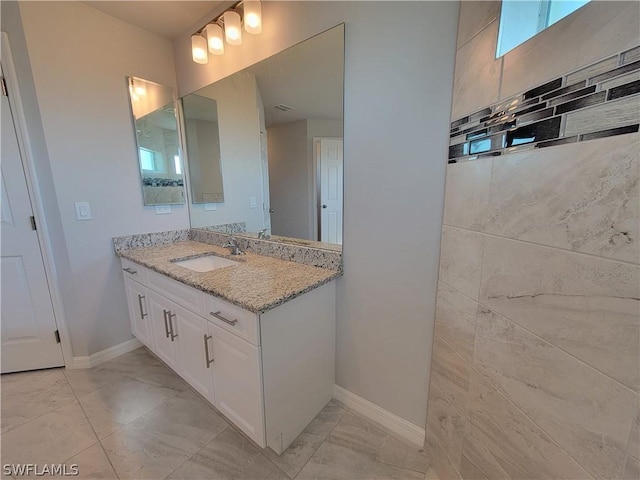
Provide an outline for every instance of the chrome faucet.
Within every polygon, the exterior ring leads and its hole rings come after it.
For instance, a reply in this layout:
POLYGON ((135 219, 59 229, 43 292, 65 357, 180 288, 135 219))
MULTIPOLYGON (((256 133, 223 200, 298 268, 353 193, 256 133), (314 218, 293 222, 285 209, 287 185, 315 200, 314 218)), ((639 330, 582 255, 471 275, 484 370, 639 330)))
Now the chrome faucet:
POLYGON ((245 253, 240 248, 237 243, 237 239, 235 237, 231 237, 227 243, 222 246, 225 248, 229 248, 230 250, 231 255, 241 255, 245 253))
POLYGON ((268 230, 267 229, 263 229, 258 232, 258 239, 269 239, 271 235, 267 234, 268 230))

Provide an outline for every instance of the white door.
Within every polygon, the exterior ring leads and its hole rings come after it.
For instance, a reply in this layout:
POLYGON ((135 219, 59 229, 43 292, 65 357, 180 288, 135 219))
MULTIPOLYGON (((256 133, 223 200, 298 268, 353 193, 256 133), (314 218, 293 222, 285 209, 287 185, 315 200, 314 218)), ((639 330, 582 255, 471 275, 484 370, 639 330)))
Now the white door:
POLYGON ((129 278, 125 278, 125 285, 133 334, 148 347, 153 350, 151 327, 151 322, 149 316, 148 292, 146 288, 129 278))
POLYGON ((38 238, 32 223, 33 212, 24 172, 9 100, 7 96, 2 95, 1 111, 0 210, 1 262, 1 373, 64 366, 62 351, 57 335, 57 327, 38 238))
POLYGON ((343 178, 343 139, 323 138, 320 141, 320 193, 321 241, 329 243, 342 244, 343 178))
POLYGON ((268 153, 267 146, 267 133, 261 130, 260 135, 261 163, 262 193, 263 197, 262 203, 263 211, 263 223, 264 227, 270 235, 271 231, 271 214, 272 212, 270 204, 269 177, 268 153))
POLYGON ((148 304, 151 323, 151 332, 153 336, 154 352, 170 367, 177 372, 179 371, 178 350, 176 339, 176 322, 173 316, 172 307, 175 311, 174 304, 152 291, 148 291, 148 304), (173 324, 173 336, 170 330, 173 324))
POLYGON ((212 338, 211 356, 213 361, 212 368, 215 393, 215 406, 237 426, 261 447, 265 447, 264 407, 262 391, 262 371, 260 349, 231 333, 209 322, 209 332, 212 338))
POLYGON ((214 403, 213 386, 211 371, 210 350, 211 342, 208 333, 208 322, 201 317, 183 308, 177 307, 175 311, 176 316, 174 322, 179 333, 177 340, 179 350, 180 368, 178 372, 190 385, 211 402, 214 403))

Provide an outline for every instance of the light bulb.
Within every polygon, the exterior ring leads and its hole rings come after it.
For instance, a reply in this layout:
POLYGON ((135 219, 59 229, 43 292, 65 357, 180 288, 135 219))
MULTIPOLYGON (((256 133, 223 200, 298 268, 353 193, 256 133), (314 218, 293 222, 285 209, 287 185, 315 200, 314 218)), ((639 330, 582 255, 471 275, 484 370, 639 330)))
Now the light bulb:
POLYGON ((199 34, 195 34, 191 36, 192 46, 192 58, 195 63, 202 64, 208 64, 207 43, 206 39, 199 34))
POLYGON ((261 2, 252 0, 245 0, 243 6, 244 4, 244 27, 247 32, 253 34, 258 34, 262 32, 262 27, 261 2))
POLYGON ((241 21, 240 16, 237 12, 233 11, 228 11, 223 14, 223 19, 225 35, 227 43, 231 45, 240 45, 242 42, 242 38, 241 21))
POLYGON ((219 25, 215 24, 208 24, 205 28, 205 33, 207 38, 208 48, 209 52, 213 54, 220 55, 224 54, 224 48, 223 33, 222 29, 219 25))

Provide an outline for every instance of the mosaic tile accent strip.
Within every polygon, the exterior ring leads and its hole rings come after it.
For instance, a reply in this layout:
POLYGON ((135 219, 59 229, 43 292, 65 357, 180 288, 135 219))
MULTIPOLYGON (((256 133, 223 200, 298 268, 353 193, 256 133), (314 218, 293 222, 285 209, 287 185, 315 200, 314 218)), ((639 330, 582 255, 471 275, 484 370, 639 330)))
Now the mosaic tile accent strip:
POLYGON ((189 229, 184 229, 178 230, 133 235, 117 237, 113 237, 113 243, 116 254, 120 254, 123 250, 127 250, 137 248, 169 244, 177 242, 185 241, 189 239, 189 229))
POLYGON ((451 122, 448 163, 473 160, 488 156, 496 156, 527 148, 541 148, 629 133, 638 132, 640 127, 640 45, 533 88, 521 94, 451 122))

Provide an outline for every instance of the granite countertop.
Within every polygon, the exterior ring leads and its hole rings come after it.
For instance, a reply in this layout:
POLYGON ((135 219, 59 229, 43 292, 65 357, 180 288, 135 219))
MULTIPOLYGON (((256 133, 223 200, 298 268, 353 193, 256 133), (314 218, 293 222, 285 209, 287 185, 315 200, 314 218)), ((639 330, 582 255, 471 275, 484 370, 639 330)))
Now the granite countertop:
POLYGON ((183 241, 170 244, 130 249, 119 252, 120 256, 195 288, 223 299, 255 313, 265 312, 332 280, 341 275, 339 271, 305 265, 250 253, 239 256, 232 256, 226 248, 214 245, 192 241, 183 241), (238 265, 220 268, 209 272, 197 272, 177 265, 172 262, 201 256, 211 254, 237 261, 238 265))

